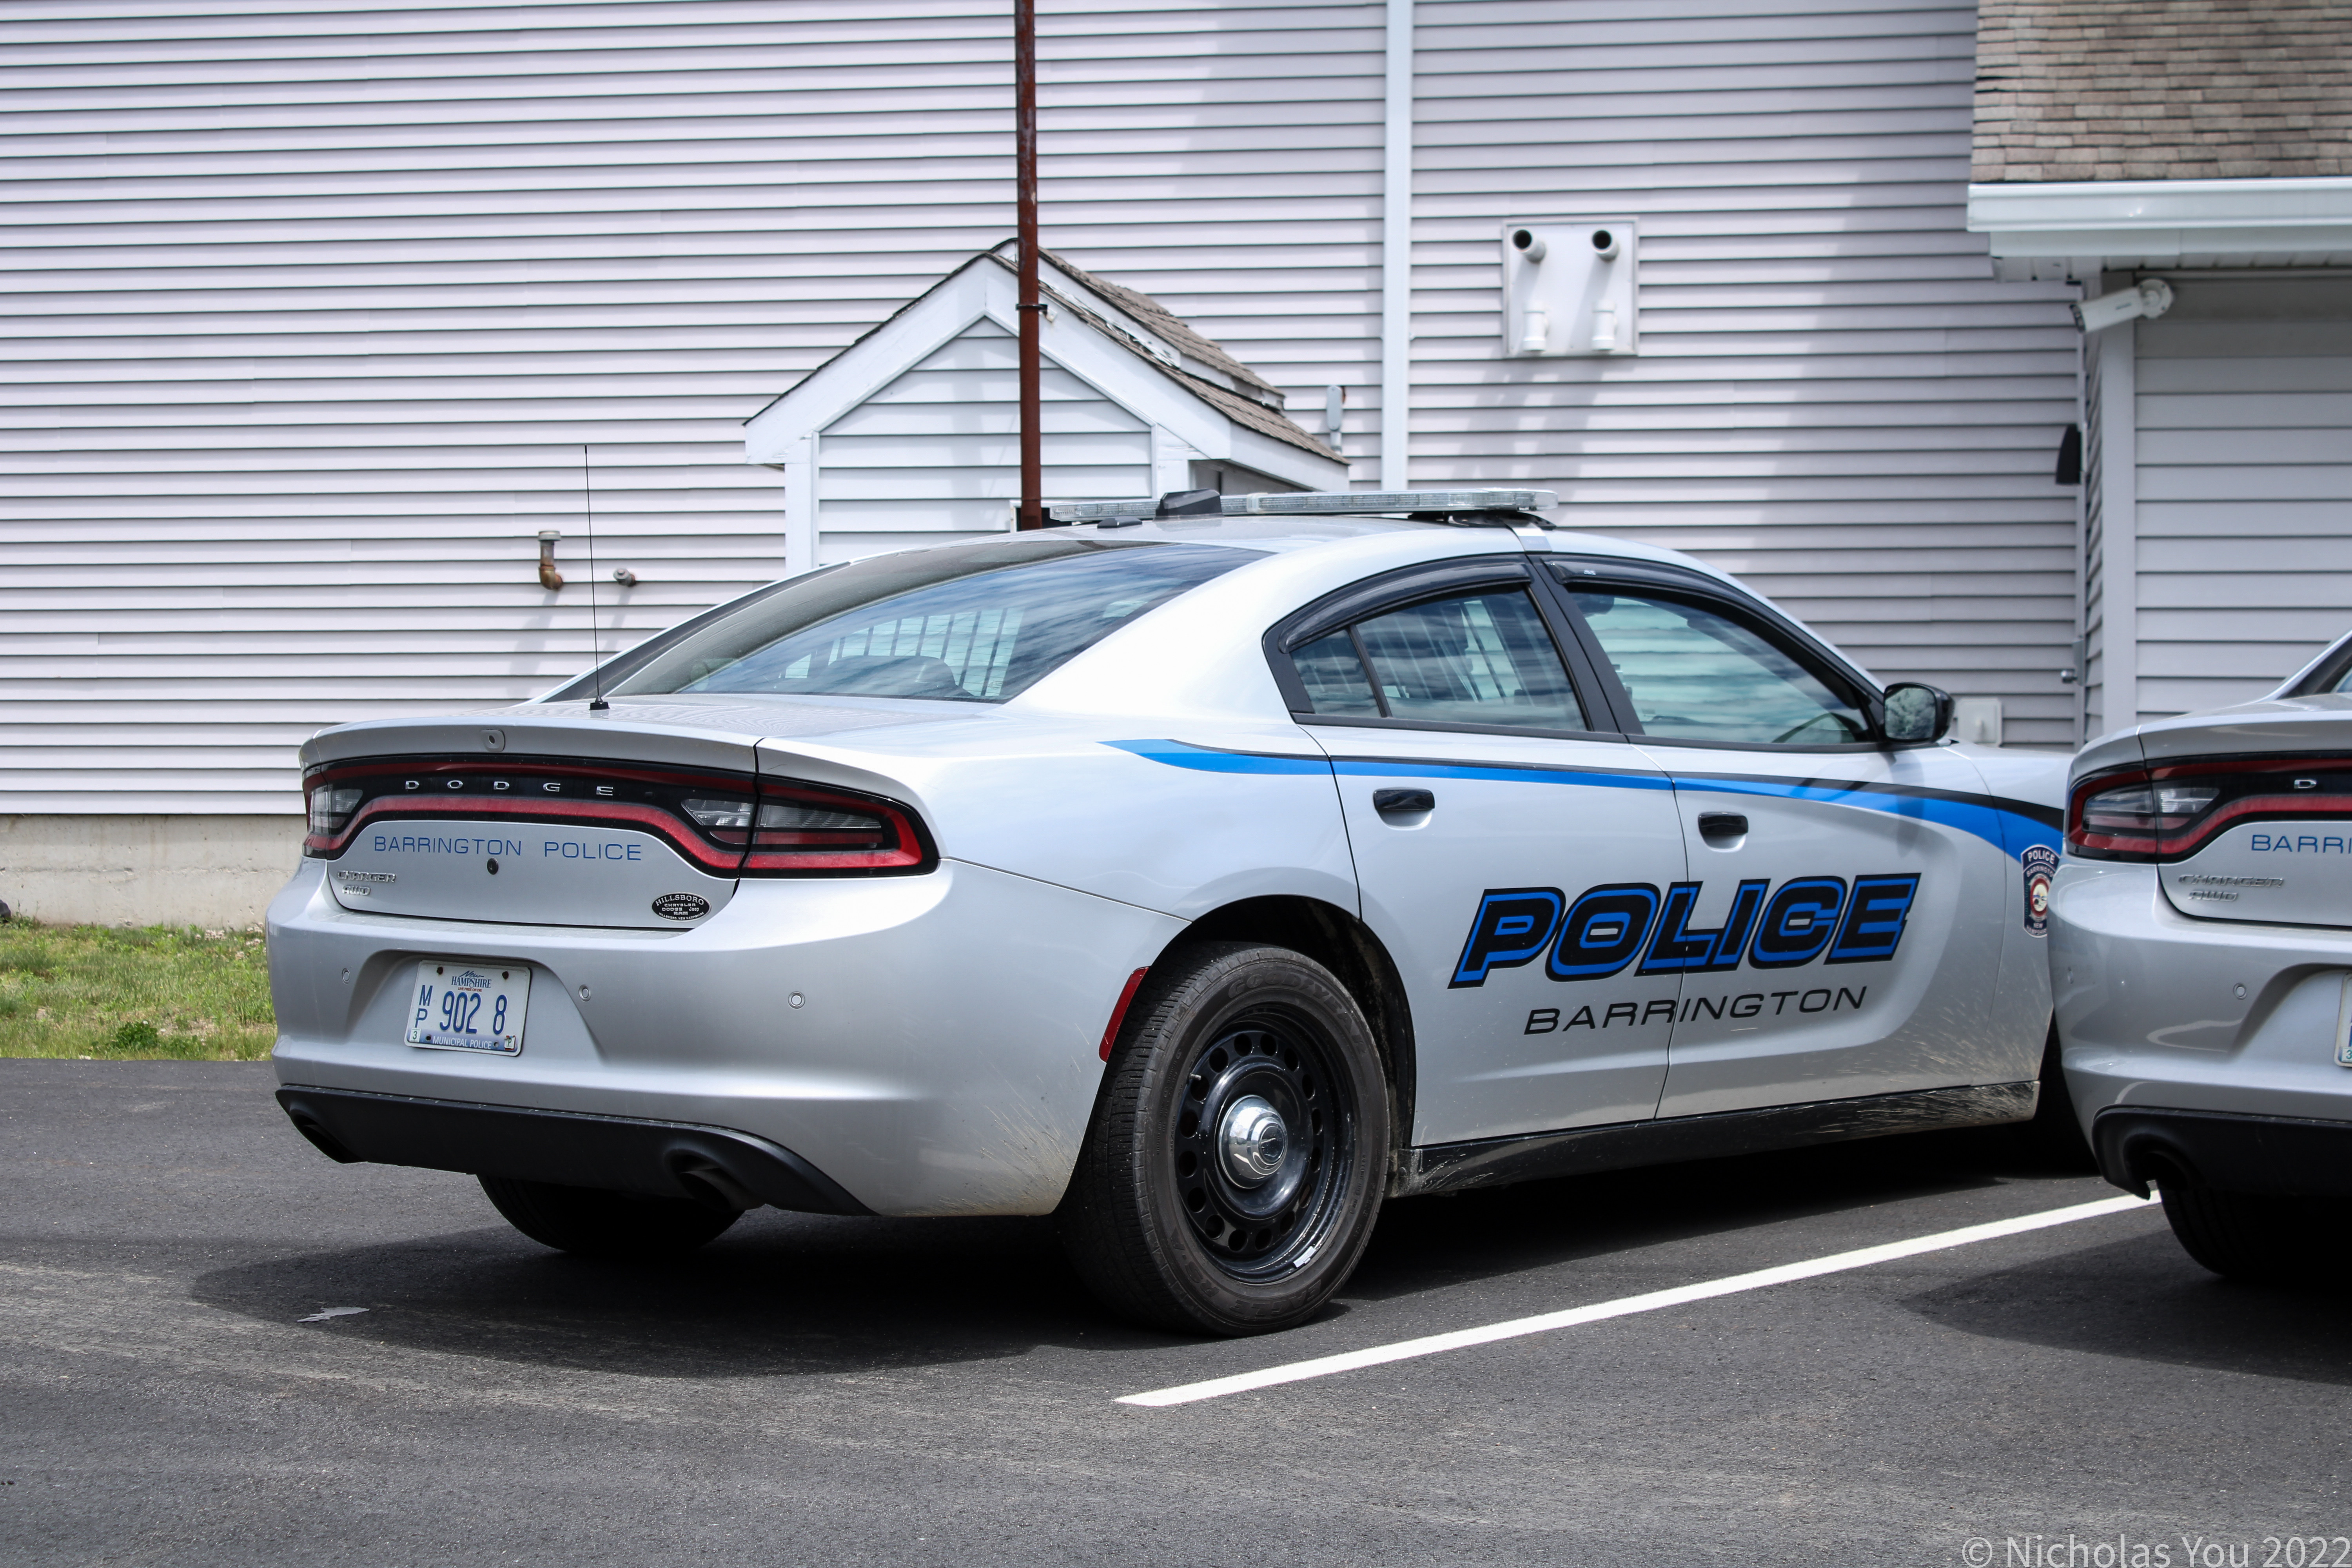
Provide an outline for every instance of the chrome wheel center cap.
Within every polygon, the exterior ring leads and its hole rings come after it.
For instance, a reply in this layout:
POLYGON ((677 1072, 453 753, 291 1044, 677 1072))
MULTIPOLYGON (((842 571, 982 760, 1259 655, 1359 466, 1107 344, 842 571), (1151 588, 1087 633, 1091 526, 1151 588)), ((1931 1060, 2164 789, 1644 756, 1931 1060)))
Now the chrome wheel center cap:
POLYGON ((1287 1150, 1287 1129, 1282 1116, 1265 1098, 1247 1094, 1227 1107, 1221 1120, 1218 1137, 1219 1154, 1226 1175, 1238 1186, 1255 1189, 1281 1171, 1287 1150))

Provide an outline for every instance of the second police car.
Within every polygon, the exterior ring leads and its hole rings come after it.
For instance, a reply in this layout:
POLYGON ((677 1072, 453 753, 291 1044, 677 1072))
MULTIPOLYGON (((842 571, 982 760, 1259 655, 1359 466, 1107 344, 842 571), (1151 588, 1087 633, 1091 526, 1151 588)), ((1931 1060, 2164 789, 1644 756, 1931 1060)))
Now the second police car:
POLYGON ((2352 637, 2345 637, 2262 700, 2143 723, 2095 740, 2074 762, 2065 852, 2053 908, 2052 953, 2067 1078, 2105 1174, 2143 1196, 2155 1186, 2179 1241, 2197 1260, 2223 1275, 2273 1283, 2339 1281, 2347 1271, 2345 1200, 2352 1195, 2352 914, 2345 869, 2352 865, 2352 637))
POLYGON ((1295 1324, 1328 1300, 1360 1258, 1384 1196, 2035 1113, 2051 1010, 2041 902, 2059 824, 2063 761, 1950 744, 1944 693, 1877 682, 1731 578, 1673 552, 1549 528, 1543 491, 1172 498, 1062 509, 1062 527, 824 567, 710 611, 537 702, 467 717, 350 724, 307 743, 308 858, 269 913, 281 1103, 328 1155, 472 1172, 514 1225, 554 1247, 635 1255, 699 1246, 755 1205, 852 1215, 1057 1214, 1074 1264, 1108 1304, 1146 1322, 1233 1334, 1295 1324))

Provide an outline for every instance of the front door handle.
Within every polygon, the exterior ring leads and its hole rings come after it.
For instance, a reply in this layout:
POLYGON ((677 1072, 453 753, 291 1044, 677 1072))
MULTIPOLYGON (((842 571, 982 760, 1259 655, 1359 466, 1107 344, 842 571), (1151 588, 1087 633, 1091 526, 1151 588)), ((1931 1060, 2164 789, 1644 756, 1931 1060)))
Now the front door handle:
POLYGON ((1426 789, 1408 788, 1388 788, 1375 791, 1373 804, 1376 812, 1382 815, 1422 813, 1433 811, 1434 807, 1433 793, 1426 789))
POLYGON ((1696 821, 1701 837, 1709 842, 1744 837, 1749 829, 1746 816, 1731 813, 1712 812, 1701 814, 1696 821))

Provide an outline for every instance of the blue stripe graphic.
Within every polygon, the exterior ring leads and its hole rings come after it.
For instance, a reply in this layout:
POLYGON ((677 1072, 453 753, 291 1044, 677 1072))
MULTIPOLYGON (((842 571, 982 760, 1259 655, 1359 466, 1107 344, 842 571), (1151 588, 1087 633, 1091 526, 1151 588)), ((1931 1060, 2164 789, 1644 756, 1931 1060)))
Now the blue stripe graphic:
POLYGON ((1193 771, 1225 773, 1347 775, 1557 784, 1580 787, 1684 791, 1804 800, 1914 819, 1978 837, 2016 859, 2033 845, 2057 848, 2057 832, 2026 810, 1990 797, 1979 801, 1763 779, 1674 778, 1660 774, 1397 760, 1333 759, 1328 763, 1303 757, 1221 751, 1171 740, 1133 740, 1105 743, 1152 761, 1193 771))
POLYGON ((1171 740, 1133 740, 1103 742, 1110 746, 1161 763, 1194 771, 1225 773, 1285 774, 1318 774, 1328 776, 1332 770, 1328 761, 1315 758, 1229 752, 1200 747, 1171 740))
POLYGON ((1676 781, 1682 790, 1814 801, 1923 821, 1979 837, 2015 859, 2033 842, 2056 847, 2054 832, 2031 816, 2003 807, 2002 803, 1989 799, 1979 802, 1891 794, 1880 791, 1761 780, 1685 779, 1676 781))

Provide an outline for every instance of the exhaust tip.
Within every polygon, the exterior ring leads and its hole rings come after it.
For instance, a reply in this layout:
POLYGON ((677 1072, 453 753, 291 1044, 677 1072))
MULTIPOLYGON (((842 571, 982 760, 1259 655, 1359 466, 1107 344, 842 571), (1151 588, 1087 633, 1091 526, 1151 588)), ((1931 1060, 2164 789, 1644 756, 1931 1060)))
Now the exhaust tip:
POLYGON ((687 1196, 704 1206, 731 1214, 762 1206, 766 1201, 752 1192, 731 1173, 708 1156, 696 1151, 683 1150, 674 1152, 667 1163, 671 1177, 687 1196))
POLYGON ((340 1164, 360 1163, 360 1157, 347 1149, 316 1118, 299 1110, 289 1108, 289 1119, 297 1131, 324 1155, 340 1164))

